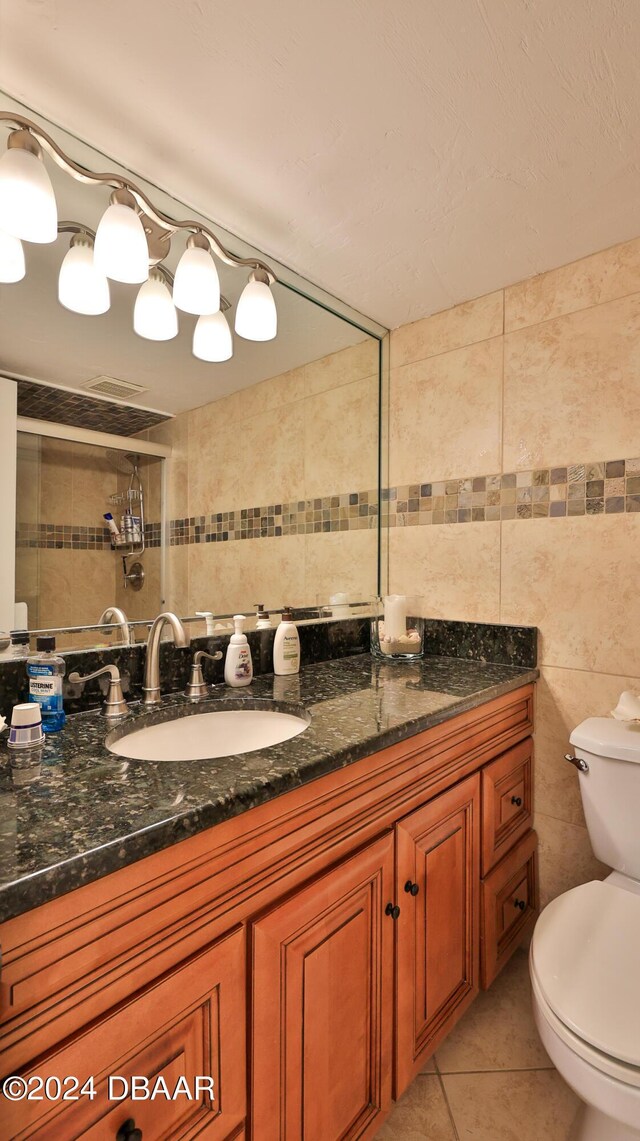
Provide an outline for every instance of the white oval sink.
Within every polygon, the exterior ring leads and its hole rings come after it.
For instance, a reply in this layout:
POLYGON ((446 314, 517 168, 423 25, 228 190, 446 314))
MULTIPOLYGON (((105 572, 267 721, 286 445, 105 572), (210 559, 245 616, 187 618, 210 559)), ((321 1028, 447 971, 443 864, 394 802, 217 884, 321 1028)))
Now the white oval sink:
POLYGON ((286 741, 303 732, 309 724, 309 716, 303 711, 298 715, 267 708, 223 709, 219 708, 145 726, 119 736, 116 731, 107 737, 105 745, 113 753, 130 759, 152 761, 190 761, 212 759, 245 753, 265 748, 286 741))

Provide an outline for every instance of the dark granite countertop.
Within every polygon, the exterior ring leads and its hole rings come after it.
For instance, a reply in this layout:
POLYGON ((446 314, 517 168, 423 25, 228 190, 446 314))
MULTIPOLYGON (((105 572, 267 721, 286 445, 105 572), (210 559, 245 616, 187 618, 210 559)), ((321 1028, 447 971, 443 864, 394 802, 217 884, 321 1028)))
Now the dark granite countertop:
MULTIPOLYGON (((294 788, 534 680, 538 670, 484 662, 431 656, 418 663, 385 662, 365 655, 313 664, 292 678, 257 677, 245 691, 216 686, 211 697, 244 703, 267 698, 304 706, 312 716, 308 728, 299 736, 270 748, 215 760, 183 762, 140 762, 113 755, 103 746, 108 724, 98 711, 69 716, 65 730, 49 737, 41 749, 20 754, 7 750, 5 732, 0 743, 0 920, 8 919, 294 788)), ((172 694, 151 715, 154 721, 171 719, 178 713, 207 711, 207 701, 192 705, 180 694, 172 694)), ((129 723, 149 716, 137 704, 128 718, 129 723)))

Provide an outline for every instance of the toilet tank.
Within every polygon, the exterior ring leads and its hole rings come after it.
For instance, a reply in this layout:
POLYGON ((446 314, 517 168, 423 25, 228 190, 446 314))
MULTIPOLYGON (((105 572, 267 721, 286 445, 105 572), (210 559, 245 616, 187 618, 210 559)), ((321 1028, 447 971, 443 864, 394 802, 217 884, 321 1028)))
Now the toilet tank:
POLYGON ((570 737, 576 757, 586 761, 589 771, 579 772, 580 788, 587 826, 594 853, 599 860, 625 875, 640 880, 640 723, 619 721, 602 717, 587 719, 574 729, 570 737))

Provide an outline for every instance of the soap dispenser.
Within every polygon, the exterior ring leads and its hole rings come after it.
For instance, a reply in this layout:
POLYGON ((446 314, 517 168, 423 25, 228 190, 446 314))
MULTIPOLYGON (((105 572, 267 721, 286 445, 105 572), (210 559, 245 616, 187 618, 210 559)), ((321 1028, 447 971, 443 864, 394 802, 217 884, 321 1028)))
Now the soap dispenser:
POLYGON ((251 684, 253 676, 253 669, 251 653, 246 636, 243 631, 243 625, 245 621, 245 615, 233 615, 234 633, 230 639, 225 661, 224 676, 226 684, 233 687, 240 687, 251 684))
POLYGON ((256 613, 256 630, 267 629, 272 629, 272 624, 269 614, 264 609, 264 604, 262 603, 255 604, 257 608, 256 613))

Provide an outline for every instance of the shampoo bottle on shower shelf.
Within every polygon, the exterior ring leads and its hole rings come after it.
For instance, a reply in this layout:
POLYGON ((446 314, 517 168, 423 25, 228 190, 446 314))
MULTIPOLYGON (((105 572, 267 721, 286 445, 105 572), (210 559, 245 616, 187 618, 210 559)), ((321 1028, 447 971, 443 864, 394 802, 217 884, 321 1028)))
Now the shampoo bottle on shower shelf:
POLYGON ((28 657, 26 669, 29 681, 29 701, 38 703, 41 709, 42 727, 45 733, 55 732, 63 728, 66 719, 63 707, 62 682, 66 667, 64 659, 55 654, 55 636, 39 636, 36 641, 37 654, 28 657))
POLYGON ((233 687, 241 687, 251 683, 253 675, 253 668, 250 648, 246 636, 243 631, 244 615, 234 615, 233 619, 235 631, 230 640, 225 661, 224 676, 226 684, 233 687))
POLYGON ((299 672, 301 655, 299 635, 290 608, 285 607, 282 614, 282 619, 276 630, 273 650, 274 674, 279 675, 295 674, 299 672))

